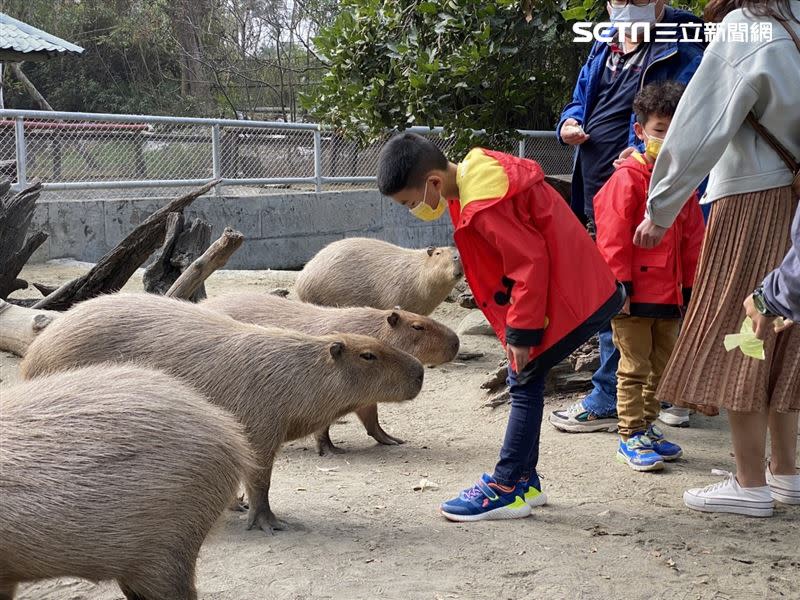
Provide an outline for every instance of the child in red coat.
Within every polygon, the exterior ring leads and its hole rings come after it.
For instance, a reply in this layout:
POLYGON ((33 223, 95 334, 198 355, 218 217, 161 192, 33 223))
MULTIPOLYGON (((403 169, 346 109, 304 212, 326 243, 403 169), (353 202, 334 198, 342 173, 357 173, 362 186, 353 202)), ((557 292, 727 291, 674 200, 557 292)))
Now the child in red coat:
POLYGON ((508 378, 512 407, 503 445, 493 475, 484 474, 476 484, 441 505, 441 513, 450 520, 467 521, 524 517, 546 501, 536 470, 543 405, 544 382, 547 371, 604 326, 621 308, 625 295, 587 233, 562 197, 544 181, 544 174, 536 162, 476 147, 459 164, 451 163, 431 141, 412 133, 396 135, 384 147, 379 158, 378 190, 408 208, 421 220, 437 220, 448 210, 455 229, 454 237, 467 279, 477 303, 505 347, 509 360, 508 378))
POLYGON ((685 86, 675 81, 664 81, 648 85, 636 96, 633 107, 636 116, 635 133, 647 146, 644 154, 635 152, 625 160, 594 198, 598 248, 616 277, 626 288, 628 296, 621 314, 612 320, 614 343, 621 355, 617 376, 617 406, 620 440, 616 458, 638 471, 662 470, 665 461, 677 459, 683 453, 679 446, 666 440, 654 423, 659 413, 656 391, 677 339, 681 318, 692 288, 704 230, 702 212, 695 197, 686 203, 678 218, 657 247, 648 250, 633 245, 633 234, 644 216, 649 185, 655 160, 685 86))

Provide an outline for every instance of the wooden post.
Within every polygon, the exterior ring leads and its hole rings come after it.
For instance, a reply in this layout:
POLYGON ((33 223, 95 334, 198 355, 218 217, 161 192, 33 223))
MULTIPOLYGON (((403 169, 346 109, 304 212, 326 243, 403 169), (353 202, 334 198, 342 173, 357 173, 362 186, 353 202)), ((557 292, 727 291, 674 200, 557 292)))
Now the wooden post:
POLYGON ((239 232, 227 227, 220 238, 209 247, 204 254, 192 263, 178 278, 165 295, 171 297, 185 299, 190 298, 197 288, 216 270, 225 265, 230 257, 242 244, 244 236, 239 232))

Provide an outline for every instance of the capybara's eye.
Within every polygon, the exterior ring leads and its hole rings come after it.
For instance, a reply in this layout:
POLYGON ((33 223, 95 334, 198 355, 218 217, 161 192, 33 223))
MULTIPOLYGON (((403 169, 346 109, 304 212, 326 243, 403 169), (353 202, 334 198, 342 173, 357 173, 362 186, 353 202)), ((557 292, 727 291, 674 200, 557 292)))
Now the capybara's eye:
POLYGON ((425 329, 425 327, 423 325, 414 323, 416 324, 412 324, 412 328, 419 331, 424 331, 425 329))
POLYGON ((363 359, 368 361, 377 360, 377 358, 373 353, 366 351, 368 352, 364 352, 360 353, 360 357, 363 359))

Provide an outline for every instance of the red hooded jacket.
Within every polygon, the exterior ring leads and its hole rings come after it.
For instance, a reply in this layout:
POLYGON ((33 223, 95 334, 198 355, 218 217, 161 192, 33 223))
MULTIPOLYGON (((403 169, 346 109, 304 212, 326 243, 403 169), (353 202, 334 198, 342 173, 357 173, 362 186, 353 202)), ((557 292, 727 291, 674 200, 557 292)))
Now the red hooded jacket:
POLYGON ((644 218, 648 191, 654 165, 648 165, 640 153, 634 153, 619 167, 595 196, 594 201, 598 248, 618 280, 622 282, 631 300, 631 315, 656 318, 680 318, 683 308, 688 302, 695 275, 704 233, 703 215, 695 196, 686 203, 675 222, 668 230, 662 241, 656 248, 646 249, 634 246, 633 239, 636 228, 644 218))
POLYGON ((562 197, 544 181, 544 174, 536 162, 475 147, 458 166, 457 180, 459 199, 449 201, 450 215, 455 228, 454 237, 467 279, 476 301, 502 343, 531 347, 530 362, 518 377, 522 384, 561 361, 596 332, 618 312, 624 301, 624 293, 589 236, 562 197))

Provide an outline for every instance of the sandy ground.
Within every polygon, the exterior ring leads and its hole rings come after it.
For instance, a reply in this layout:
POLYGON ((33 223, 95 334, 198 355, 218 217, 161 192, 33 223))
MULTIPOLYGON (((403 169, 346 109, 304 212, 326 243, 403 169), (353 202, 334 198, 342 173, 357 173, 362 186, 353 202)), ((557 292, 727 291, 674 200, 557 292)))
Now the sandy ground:
MULTIPOLYGON (((462 340, 463 349, 485 352, 483 359, 428 370, 422 395, 408 404, 380 407, 381 421, 387 431, 408 441, 404 446, 381 447, 366 435, 354 415, 332 429, 332 438, 348 453, 333 457, 317 457, 310 438, 288 444, 276 462, 271 497, 274 511, 293 527, 272 536, 245 530, 242 514, 226 513, 203 547, 197 568, 199 597, 206 600, 283 599, 505 599, 538 598, 633 599, 644 598, 709 599, 800 598, 800 508, 778 504, 773 518, 761 520, 729 515, 708 515, 685 510, 680 496, 685 488, 713 483, 712 468, 733 469, 725 419, 694 416, 691 428, 668 432, 685 449, 685 457, 659 474, 637 474, 614 461, 615 434, 563 434, 543 424, 540 469, 550 503, 524 520, 463 525, 446 522, 437 511, 438 504, 493 468, 509 410, 482 408, 485 396, 478 386, 502 356, 499 344, 491 338, 469 336, 462 340), (424 478, 438 485, 438 489, 412 490, 424 478)), ((115 584, 62 579, 21 586, 19 598, 27 600, 103 600, 123 598, 115 584)), ((269 289, 288 283, 282 272, 218 272, 207 282, 210 296, 224 290, 269 289)), ((51 264, 27 268, 24 278, 58 284, 84 271, 80 264, 51 264)), ((18 359, 0 352, 0 390, 16 380, 18 359)), ((446 303, 433 316, 454 328, 467 311, 446 303)), ((140 275, 126 289, 141 290, 140 275)), ((550 399, 545 411, 558 408, 550 399)))

